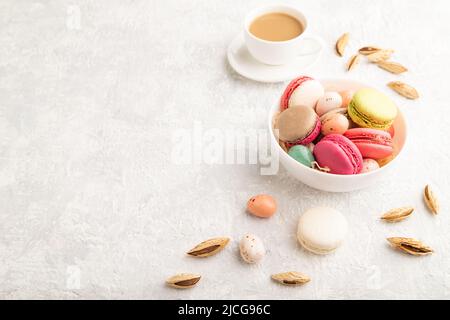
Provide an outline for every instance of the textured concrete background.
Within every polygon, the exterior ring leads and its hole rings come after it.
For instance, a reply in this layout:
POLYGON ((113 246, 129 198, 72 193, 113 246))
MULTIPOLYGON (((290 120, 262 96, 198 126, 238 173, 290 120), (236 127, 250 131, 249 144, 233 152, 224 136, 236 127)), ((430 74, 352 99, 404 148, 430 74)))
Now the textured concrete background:
POLYGON ((241 78, 228 67, 225 57, 228 44, 240 30, 245 14, 262 1, 177 0, 125 1, 0 0, 0 298, 172 298, 272 298, 276 299, 371 298, 450 298, 450 217, 448 209, 450 143, 445 135, 450 127, 448 86, 450 46, 450 10, 448 0, 432 1, 293 1, 309 13, 313 31, 323 37, 327 46, 318 64, 307 73, 317 77, 347 77, 365 81, 393 96, 409 120, 409 145, 400 166, 377 186, 350 194, 332 194, 315 191, 290 178, 283 169, 277 176, 260 176, 257 165, 175 164, 172 136, 181 127, 191 132, 196 123, 207 129, 263 128, 270 104, 281 93, 284 84, 260 84, 241 78), (300 212, 314 205, 331 205, 343 211, 350 222, 350 234, 345 245, 332 255, 324 257, 310 255, 297 246, 294 234, 300 212), (396 49, 395 59, 410 67, 411 72, 397 77, 364 63, 349 75, 344 70, 344 61, 333 53, 334 40, 346 30, 352 33, 348 55, 362 45, 372 44, 396 49), (237 241, 246 231, 261 235, 269 252, 260 266, 247 266, 238 259, 237 241), (269 221, 256 220, 243 212, 247 198, 260 191, 274 194, 279 202, 279 213, 269 221), (389 236, 412 236, 423 240, 437 251, 432 257, 414 258, 389 249, 384 238, 389 236), (185 257, 184 252, 198 242, 217 235, 230 235, 234 240, 226 251, 215 257, 201 261, 185 257), (269 274, 294 269, 310 274, 312 282, 301 288, 284 288, 269 281, 269 274), (179 291, 164 287, 165 278, 177 272, 199 272, 204 278, 194 290, 179 291), (399 224, 387 225, 377 220, 381 212, 403 204, 417 207, 413 217, 399 224), (423 185, 432 182, 441 193, 442 214, 435 218, 426 211, 421 196, 423 185), (423 96, 413 103, 391 93, 385 84, 398 78, 415 86, 423 96))

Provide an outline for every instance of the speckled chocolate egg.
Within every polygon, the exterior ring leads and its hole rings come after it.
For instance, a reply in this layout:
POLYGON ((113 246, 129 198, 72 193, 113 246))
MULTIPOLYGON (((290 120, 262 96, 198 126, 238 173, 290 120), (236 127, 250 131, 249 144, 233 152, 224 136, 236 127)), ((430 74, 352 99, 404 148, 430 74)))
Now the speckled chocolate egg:
POLYGON ((372 159, 364 159, 363 162, 363 168, 361 172, 361 173, 365 173, 373 171, 379 169, 380 167, 377 161, 376 161, 372 159))
POLYGON ((388 130, 388 131, 390 134, 393 139, 395 135, 395 130, 394 126, 391 126, 388 130))
POLYGON ((265 248, 261 239, 255 235, 251 234, 246 234, 241 240, 239 245, 240 251, 241 256, 244 261, 250 264, 256 263, 262 260, 266 252, 265 248))
POLYGON ((333 109, 340 108, 342 104, 342 98, 340 94, 336 92, 326 92, 318 101, 316 105, 316 113, 320 116, 321 116, 333 109))
POLYGON ((323 135, 336 134, 342 134, 346 132, 349 128, 350 123, 349 122, 348 118, 343 114, 339 113, 337 113, 325 118, 322 122, 322 128, 321 130, 323 135))
POLYGON ((248 212, 257 217, 266 218, 271 217, 275 213, 277 209, 277 205, 275 200, 272 196, 265 194, 262 194, 251 197, 247 203, 247 208, 248 212))
POLYGON ((355 92, 351 90, 346 90, 339 92, 339 93, 342 99, 342 103, 341 107, 347 108, 349 104, 352 99, 355 92))

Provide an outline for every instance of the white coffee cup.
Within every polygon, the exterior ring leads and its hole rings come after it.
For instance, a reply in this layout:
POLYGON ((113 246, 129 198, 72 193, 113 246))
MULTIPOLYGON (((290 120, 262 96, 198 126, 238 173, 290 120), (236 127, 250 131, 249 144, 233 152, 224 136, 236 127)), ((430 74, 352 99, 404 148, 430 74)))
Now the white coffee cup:
POLYGON ((279 4, 277 5, 269 5, 258 8, 250 12, 246 17, 244 27, 245 40, 247 48, 253 57, 257 60, 265 64, 272 65, 281 65, 289 63, 298 56, 317 54, 323 49, 323 43, 320 38, 308 34, 308 22, 304 14, 294 6, 279 4), (304 31, 298 36, 292 39, 285 41, 268 41, 257 37, 251 33, 249 29, 252 22, 257 18, 265 14, 274 12, 287 14, 297 19, 304 26, 304 31))

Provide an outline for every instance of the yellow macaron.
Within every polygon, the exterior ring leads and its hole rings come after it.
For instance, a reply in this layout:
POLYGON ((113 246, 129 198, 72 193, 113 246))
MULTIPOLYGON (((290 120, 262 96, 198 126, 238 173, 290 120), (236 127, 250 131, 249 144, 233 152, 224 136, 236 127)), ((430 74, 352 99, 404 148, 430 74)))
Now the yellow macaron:
POLYGON ((350 102, 348 109, 348 114, 355 123, 362 127, 372 128, 376 129, 385 130, 389 129, 395 120, 398 111, 396 106, 392 100, 382 93, 374 89, 368 88, 364 88, 357 91, 350 102))

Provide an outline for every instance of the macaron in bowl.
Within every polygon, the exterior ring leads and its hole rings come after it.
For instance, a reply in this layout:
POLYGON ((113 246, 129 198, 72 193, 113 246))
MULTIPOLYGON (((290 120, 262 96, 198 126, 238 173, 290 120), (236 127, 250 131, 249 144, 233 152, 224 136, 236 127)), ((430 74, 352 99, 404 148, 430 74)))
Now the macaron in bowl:
POLYGON ((348 113, 351 119, 357 124, 362 127, 384 130, 388 130, 391 126, 395 119, 398 111, 396 106, 391 99, 379 91, 366 87, 357 91, 350 102, 348 108, 348 113))
POLYGON ((386 131, 367 128, 354 128, 347 130, 344 134, 344 136, 354 143, 357 147, 361 153, 364 158, 377 159, 381 159, 389 157, 393 152, 394 147, 393 145, 392 138, 390 133, 386 131))
MULTIPOLYGON (((407 128, 405 119, 402 113, 397 109, 395 118, 392 124, 395 135, 392 139, 392 142, 395 147, 391 160, 385 162, 377 161, 382 164, 380 168, 366 173, 347 175, 334 174, 320 171, 309 167, 294 159, 285 151, 281 147, 273 129, 273 120, 280 112, 280 104, 278 98, 276 103, 274 103, 268 115, 268 123, 272 148, 272 152, 277 152, 279 161, 289 174, 301 182, 313 188, 324 191, 333 192, 348 192, 366 188, 378 182, 381 178, 386 177, 393 168, 395 168, 401 158, 406 141, 407 135, 407 128)), ((346 90, 356 92, 361 89, 371 87, 367 84, 356 81, 345 79, 319 79, 320 82, 326 91, 330 91, 341 92, 346 90)))
POLYGON ((329 169, 331 174, 350 175, 361 173, 363 162, 363 158, 360 151, 355 144, 343 135, 335 134, 331 134, 326 136, 318 143, 314 146, 314 156, 320 167, 329 169))
POLYGON ((321 129, 321 122, 318 116, 311 107, 303 106, 295 106, 287 109, 282 112, 275 118, 274 127, 278 138, 282 141, 286 142, 290 146, 299 144, 306 145, 314 141, 320 133, 321 129))
POLYGON ((291 81, 285 90, 281 98, 280 103, 280 109, 283 110, 289 107, 301 105, 309 107, 314 109, 319 99, 324 95, 325 91, 321 83, 313 78, 306 76, 301 76, 291 81))

